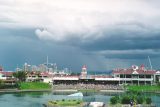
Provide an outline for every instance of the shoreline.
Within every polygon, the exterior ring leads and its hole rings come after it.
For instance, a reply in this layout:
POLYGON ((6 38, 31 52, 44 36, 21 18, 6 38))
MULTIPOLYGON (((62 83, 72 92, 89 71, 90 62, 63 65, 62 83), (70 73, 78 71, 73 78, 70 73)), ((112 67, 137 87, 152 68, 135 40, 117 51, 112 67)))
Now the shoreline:
POLYGON ((63 90, 52 90, 52 92, 78 92, 78 90, 70 89, 67 89, 63 90))
MULTIPOLYGON (((58 90, 50 89, 35 89, 37 90, 31 89, 25 90, 11 89, 0 89, 0 93, 11 93, 18 92, 16 93, 21 92, 78 92, 81 90, 69 89, 62 89, 58 90)), ((116 93, 123 93, 129 90, 98 90, 95 92, 101 92, 116 93)), ((160 94, 160 91, 142 91, 145 93, 153 93, 160 94)), ((88 91, 89 93, 90 91, 91 90, 88 91)), ((85 91, 87 92, 87 90, 85 91)))
POLYGON ((116 93, 114 92, 120 93, 124 93, 126 91, 124 90, 99 90, 99 92, 107 92, 116 93))
POLYGON ((18 92, 16 93, 21 92, 49 92, 53 90, 51 89, 43 89, 35 90, 31 89, 25 90, 11 89, 0 89, 0 93, 11 93, 18 92))

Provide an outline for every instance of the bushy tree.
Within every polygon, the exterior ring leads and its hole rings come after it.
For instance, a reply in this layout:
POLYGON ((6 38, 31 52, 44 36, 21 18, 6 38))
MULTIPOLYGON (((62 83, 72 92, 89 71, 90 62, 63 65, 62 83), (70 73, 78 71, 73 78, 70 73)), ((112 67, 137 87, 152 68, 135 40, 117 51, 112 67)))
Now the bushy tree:
POLYGON ((26 72, 22 71, 16 71, 18 72, 14 72, 13 75, 14 77, 18 79, 18 81, 22 82, 26 80, 27 74, 26 72))
POLYGON ((117 104, 119 99, 120 98, 115 96, 110 99, 111 104, 117 104))
POLYGON ((77 104, 80 104, 80 101, 78 101, 77 104))
POLYGON ((3 88, 4 86, 4 81, 2 80, 0 80, 0 88, 3 88))
POLYGON ((147 97, 149 98, 146 98, 146 102, 147 104, 151 104, 152 102, 151 98, 147 97))
POLYGON ((130 104, 130 97, 128 96, 124 96, 123 98, 122 96, 122 100, 121 103, 124 104, 130 104))
POLYGON ((137 103, 139 104, 143 104, 144 100, 145 99, 141 96, 137 98, 137 103))

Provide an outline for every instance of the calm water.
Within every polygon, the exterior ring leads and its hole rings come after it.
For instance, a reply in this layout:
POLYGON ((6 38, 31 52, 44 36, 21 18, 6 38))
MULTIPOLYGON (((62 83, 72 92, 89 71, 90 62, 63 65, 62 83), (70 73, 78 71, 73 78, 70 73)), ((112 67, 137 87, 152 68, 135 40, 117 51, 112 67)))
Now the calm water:
MULTIPOLYGON (((61 93, 49 92, 26 92, 24 93, 0 93, 0 107, 43 107, 42 104, 43 104, 52 99, 52 100, 69 99, 84 99, 82 100, 87 102, 94 101, 101 101, 106 103, 110 101, 109 100, 111 96, 119 95, 121 94, 115 93, 113 94, 109 93, 105 93, 95 92, 97 93, 89 92, 83 92, 84 96, 83 98, 79 98, 75 97, 75 98, 67 96, 68 95, 73 93, 59 92, 61 93)), ((143 93, 147 96, 150 96, 152 99, 153 103, 155 103, 157 107, 160 107, 160 94, 149 94, 143 93)))

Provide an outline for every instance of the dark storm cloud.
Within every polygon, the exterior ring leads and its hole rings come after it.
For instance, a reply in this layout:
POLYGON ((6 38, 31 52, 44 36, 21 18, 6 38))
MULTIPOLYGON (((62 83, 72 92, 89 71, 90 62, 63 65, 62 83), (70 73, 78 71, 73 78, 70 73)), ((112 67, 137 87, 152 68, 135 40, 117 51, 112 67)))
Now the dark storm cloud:
POLYGON ((117 30, 113 31, 112 32, 116 32, 116 34, 111 33, 111 32, 107 32, 106 35, 111 35, 108 37, 109 36, 104 36, 101 38, 94 40, 93 41, 79 44, 80 47, 86 50, 94 51, 107 50, 120 50, 137 49, 160 49, 160 44, 159 46, 160 40, 160 32, 156 32, 143 33, 143 30, 141 33, 135 32, 137 31, 131 32, 127 31, 123 31, 123 33, 120 31, 115 31, 117 30), (134 35, 135 33, 135 37, 134 35))
POLYGON ((75 70, 80 69, 84 61, 81 59, 78 58, 81 57, 85 57, 81 54, 80 50, 73 48, 75 47, 65 45, 51 41, 47 41, 39 40, 40 39, 36 37, 34 33, 34 29, 13 29, 1 28, 0 31, 0 65, 2 65, 5 69, 6 70, 14 70, 18 64, 19 68, 20 67, 26 62, 30 64, 37 65, 46 62, 46 57, 48 54, 49 58, 49 62, 56 63, 57 63, 59 69, 63 69, 63 68, 67 67, 70 69, 75 70), (78 55, 79 57, 76 56, 78 55))
POLYGON ((36 40, 39 38, 37 37, 36 37, 34 33, 33 34, 34 30, 33 28, 16 28, 18 29, 14 28, 16 29, 10 28, 0 27, 0 36, 2 41, 3 39, 1 38, 6 38, 7 40, 7 37, 9 42, 10 40, 8 39, 13 38, 19 38, 23 39, 21 38, 26 39, 36 40))
MULTIPOLYGON (((110 31, 104 31, 102 38, 99 38, 95 40, 91 41, 76 43, 78 42, 74 43, 81 48, 87 51, 85 54, 95 54, 104 56, 105 58, 114 59, 136 59, 138 60, 145 59, 149 56, 153 57, 151 58, 156 58, 160 57, 160 51, 159 53, 160 47, 160 33, 158 30, 154 29, 149 29, 142 25, 138 25, 140 24, 136 25, 142 27, 146 30, 142 31, 144 30, 137 31, 133 29, 134 30, 124 30, 123 27, 120 29, 114 29, 110 31), (114 51, 118 51, 117 50, 120 52, 116 53, 114 51), (140 50, 141 51, 140 53, 136 50, 140 50), (102 55, 101 52, 101 51, 104 51, 102 55), (145 50, 151 50, 149 51, 145 52, 147 51, 145 50), (114 52, 110 52, 108 51, 112 51, 114 52), (124 50, 125 52, 125 53, 123 52, 124 50), (128 52, 129 50, 129 54, 128 52)), ((73 43, 72 41, 71 43, 73 43)))
POLYGON ((112 68, 114 68, 123 63, 122 65, 126 65, 130 64, 130 59, 135 59, 135 63, 141 63, 148 55, 153 58, 156 59, 155 62, 159 62, 160 38, 160 12, 159 1, 157 0, 153 1, 139 0, 130 1, 126 0, 102 0, 101 2, 98 0, 80 0, 76 1, 74 0, 70 0, 70 2, 66 2, 66 0, 61 0, 51 1, 49 0, 45 2, 42 0, 31 0, 24 1, 20 0, 16 0, 16 2, 12 2, 9 0, 0 1, 0 50, 1 48, 0 59, 1 57, 0 63, 5 64, 11 66, 16 66, 17 63, 20 64, 24 63, 25 61, 35 63, 40 63, 44 61, 46 55, 50 56, 52 62, 56 62, 63 66, 71 66, 75 68, 79 69, 82 64, 85 63, 93 68, 106 68, 106 64, 112 68), (122 62, 124 58, 126 62, 122 62))
POLYGON ((96 51, 103 50, 121 50, 136 49, 160 49, 160 44, 159 46, 160 41, 159 39, 155 40, 154 39, 156 38, 152 37, 154 38, 149 38, 152 40, 146 40, 146 38, 142 39, 132 39, 118 38, 120 37, 116 38, 117 39, 110 37, 112 38, 106 38, 95 41, 92 43, 83 44, 79 47, 81 47, 86 50, 96 51))
POLYGON ((132 54, 109 54, 103 55, 106 57, 104 58, 115 59, 128 59, 133 60, 131 59, 136 60, 147 59, 149 55, 151 58, 156 58, 160 57, 159 53, 155 54, 148 53, 148 54, 143 53, 143 54, 134 53, 134 50, 132 54))

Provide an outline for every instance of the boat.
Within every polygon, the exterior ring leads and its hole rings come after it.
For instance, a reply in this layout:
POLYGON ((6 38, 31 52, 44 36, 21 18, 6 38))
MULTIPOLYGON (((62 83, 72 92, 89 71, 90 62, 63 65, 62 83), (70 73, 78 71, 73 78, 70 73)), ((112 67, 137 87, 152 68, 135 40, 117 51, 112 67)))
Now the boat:
POLYGON ((69 96, 74 96, 79 97, 83 97, 83 93, 81 92, 77 92, 79 93, 76 93, 68 95, 69 96))

